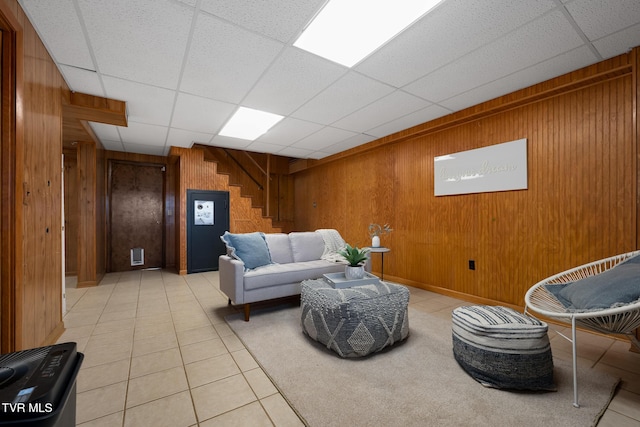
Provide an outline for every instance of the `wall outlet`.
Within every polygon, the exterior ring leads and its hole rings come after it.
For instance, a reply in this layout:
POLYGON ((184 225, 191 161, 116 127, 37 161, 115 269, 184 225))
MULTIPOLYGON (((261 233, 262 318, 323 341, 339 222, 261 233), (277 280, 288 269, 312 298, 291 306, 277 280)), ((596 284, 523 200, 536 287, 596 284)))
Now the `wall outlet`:
POLYGON ((475 260, 469 260, 468 263, 469 269, 471 270, 475 270, 475 260))

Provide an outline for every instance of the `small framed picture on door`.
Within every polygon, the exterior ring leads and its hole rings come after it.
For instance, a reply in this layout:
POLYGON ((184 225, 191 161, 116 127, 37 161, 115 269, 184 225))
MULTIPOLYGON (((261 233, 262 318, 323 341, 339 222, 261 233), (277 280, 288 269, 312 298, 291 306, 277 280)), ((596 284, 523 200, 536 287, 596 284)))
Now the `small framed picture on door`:
POLYGON ((195 200, 194 203, 194 225, 214 225, 214 201, 195 200))

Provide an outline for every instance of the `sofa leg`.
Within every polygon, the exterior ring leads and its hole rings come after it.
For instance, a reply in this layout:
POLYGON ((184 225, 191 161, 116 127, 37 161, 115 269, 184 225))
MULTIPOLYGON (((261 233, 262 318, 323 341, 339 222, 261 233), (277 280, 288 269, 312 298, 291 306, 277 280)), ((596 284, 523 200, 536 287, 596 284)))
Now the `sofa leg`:
POLYGON ((232 305, 232 302, 230 298, 228 300, 228 305, 232 305))
POLYGON ((247 323, 249 321, 250 315, 250 305, 251 304, 248 303, 244 304, 244 319, 247 323))

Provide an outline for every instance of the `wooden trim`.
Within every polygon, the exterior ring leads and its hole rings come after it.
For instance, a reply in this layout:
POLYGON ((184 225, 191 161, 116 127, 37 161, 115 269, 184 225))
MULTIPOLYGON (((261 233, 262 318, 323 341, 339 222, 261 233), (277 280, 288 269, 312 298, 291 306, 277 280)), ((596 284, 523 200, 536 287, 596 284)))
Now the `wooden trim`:
POLYGON ((97 122, 127 127, 126 102, 96 96, 82 93, 72 92, 70 95, 69 104, 64 106, 65 116, 70 116, 78 120, 97 122))
POLYGON ((77 282, 76 287, 79 288, 84 288, 93 287, 97 286, 99 281, 97 280, 89 280, 87 281, 77 282))

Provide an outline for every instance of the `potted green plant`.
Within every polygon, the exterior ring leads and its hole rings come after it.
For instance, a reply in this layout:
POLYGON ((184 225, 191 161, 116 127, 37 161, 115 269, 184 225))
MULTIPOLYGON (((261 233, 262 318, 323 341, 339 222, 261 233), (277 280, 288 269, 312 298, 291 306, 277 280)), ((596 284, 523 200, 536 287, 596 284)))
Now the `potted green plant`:
POLYGON ((345 277, 349 280, 355 280, 362 279, 365 274, 364 265, 368 257, 368 249, 360 249, 357 247, 352 247, 348 243, 344 249, 337 252, 344 257, 348 264, 345 268, 345 277))

